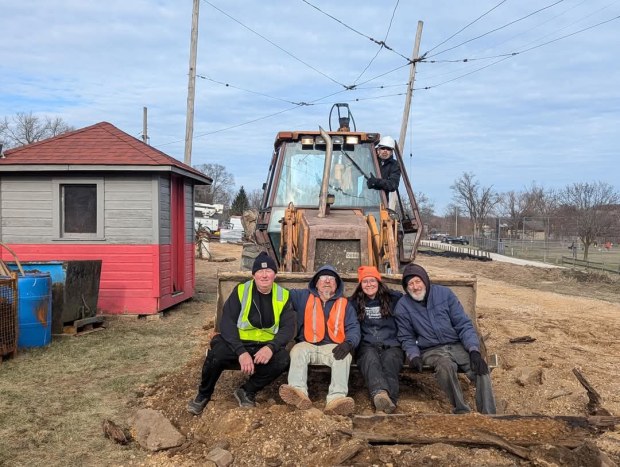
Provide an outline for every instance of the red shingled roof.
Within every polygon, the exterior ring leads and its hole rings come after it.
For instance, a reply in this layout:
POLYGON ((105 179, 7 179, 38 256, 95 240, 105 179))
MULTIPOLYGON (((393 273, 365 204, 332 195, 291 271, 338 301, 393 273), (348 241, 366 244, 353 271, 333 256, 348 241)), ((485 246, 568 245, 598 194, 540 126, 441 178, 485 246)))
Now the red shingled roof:
POLYGON ((101 122, 94 125, 21 147, 5 151, 5 157, 0 159, 0 166, 13 165, 72 165, 157 166, 172 166, 205 178, 205 174, 150 146, 124 132, 107 122, 101 122))

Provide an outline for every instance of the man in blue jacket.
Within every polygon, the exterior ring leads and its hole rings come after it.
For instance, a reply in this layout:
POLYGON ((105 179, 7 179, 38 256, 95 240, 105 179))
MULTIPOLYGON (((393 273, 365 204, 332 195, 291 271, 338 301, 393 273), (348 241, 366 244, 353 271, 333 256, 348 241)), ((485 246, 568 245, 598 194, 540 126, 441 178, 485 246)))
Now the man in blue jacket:
POLYGON ((344 285, 336 270, 331 266, 327 265, 320 268, 309 282, 307 289, 290 289, 290 299, 297 314, 298 329, 297 342, 290 351, 291 362, 288 374, 288 383, 281 386, 279 392, 283 401, 300 409, 308 409, 313 405, 308 396, 307 375, 309 364, 325 365, 331 367, 331 381, 326 400, 325 413, 330 414, 348 415, 353 412, 355 406, 354 399, 347 397, 350 366, 352 359, 351 352, 360 342, 360 329, 354 308, 343 295, 344 285))
POLYGON ((421 266, 411 263, 403 271, 402 285, 406 293, 399 301, 395 309, 395 315, 398 327, 398 337, 405 352, 408 365, 420 373, 424 364, 434 368, 437 381, 448 397, 456 414, 468 413, 472 410, 465 402, 456 371, 463 371, 476 386, 476 406, 479 413, 496 414, 496 408, 488 366, 482 357, 480 351, 480 342, 473 324, 455 294, 447 287, 431 283, 427 273, 421 266))

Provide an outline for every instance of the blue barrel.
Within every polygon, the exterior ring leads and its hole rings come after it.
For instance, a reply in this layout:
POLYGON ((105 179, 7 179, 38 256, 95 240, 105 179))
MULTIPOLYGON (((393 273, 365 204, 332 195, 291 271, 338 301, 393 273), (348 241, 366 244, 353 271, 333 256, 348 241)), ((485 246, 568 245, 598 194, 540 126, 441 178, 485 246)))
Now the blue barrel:
POLYGON ((52 301, 51 296, 51 277, 49 272, 26 272, 25 275, 19 275, 17 280, 18 298, 18 348, 39 347, 49 345, 51 341, 52 301))

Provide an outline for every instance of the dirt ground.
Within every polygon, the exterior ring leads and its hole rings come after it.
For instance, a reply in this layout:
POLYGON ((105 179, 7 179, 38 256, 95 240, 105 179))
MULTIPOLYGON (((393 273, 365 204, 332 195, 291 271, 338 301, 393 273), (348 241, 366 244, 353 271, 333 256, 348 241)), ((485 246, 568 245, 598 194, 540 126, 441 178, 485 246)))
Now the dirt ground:
MULTIPOLYGON (((620 415, 619 355, 620 351, 620 279, 556 269, 545 269, 501 263, 433 257, 420 254, 416 260, 434 274, 475 274, 478 278, 477 301, 478 323, 489 353, 498 354, 500 365, 491 372, 499 411, 508 415, 587 416, 588 396, 571 371, 577 367, 602 397, 604 407, 613 415, 620 415), (536 340, 529 343, 510 343, 509 339, 528 336, 536 340)), ((201 343, 192 359, 183 367, 144 390, 143 406, 161 410, 190 439, 182 448, 149 456, 147 464, 152 465, 205 466, 205 455, 215 447, 223 447, 232 453, 235 466, 352 465, 423 465, 427 466, 522 465, 598 465, 593 457, 568 456, 549 445, 531 449, 539 454, 528 461, 497 448, 466 447, 443 443, 423 445, 403 444, 371 444, 350 438, 352 418, 324 415, 322 410, 329 380, 329 373, 311 374, 310 395, 315 407, 305 412, 287 407, 278 396, 277 387, 285 381, 285 376, 257 395, 258 407, 251 409, 240 409, 231 393, 245 380, 241 372, 226 371, 221 377, 212 401, 199 418, 186 413, 186 404, 195 394, 201 367, 213 325, 217 271, 238 271, 239 261, 223 262, 197 261, 198 300, 191 302, 204 316, 204 326, 200 329, 201 343), (347 457, 346 452, 356 453, 347 457)), ((401 381, 401 395, 396 414, 447 414, 451 407, 437 387, 432 374, 406 374, 401 381)), ((620 430, 592 435, 592 446, 598 447, 610 461, 620 464, 620 430)), ((352 372, 349 392, 356 402, 356 415, 373 415, 373 410, 360 375, 352 372)), ((525 431, 536 440, 556 436, 550 427, 516 424, 513 431, 525 431)), ((211 244, 215 258, 240 257, 240 247, 228 244, 211 244)), ((462 384, 473 406, 474 388, 463 379, 462 384)), ((455 429, 455 425, 425 427, 418 430, 455 429)), ((465 424, 479 415, 460 416, 465 424)))

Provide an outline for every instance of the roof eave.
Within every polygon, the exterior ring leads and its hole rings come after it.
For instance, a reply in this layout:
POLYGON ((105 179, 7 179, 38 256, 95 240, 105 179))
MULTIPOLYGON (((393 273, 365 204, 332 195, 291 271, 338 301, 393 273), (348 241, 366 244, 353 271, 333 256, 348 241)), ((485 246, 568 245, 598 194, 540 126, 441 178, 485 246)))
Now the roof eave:
POLYGON ((76 171, 107 172, 170 172, 190 178, 199 184, 212 185, 212 179, 207 176, 201 176, 190 171, 171 165, 102 165, 58 164, 16 164, 14 165, 0 165, 0 172, 65 172, 76 171))

